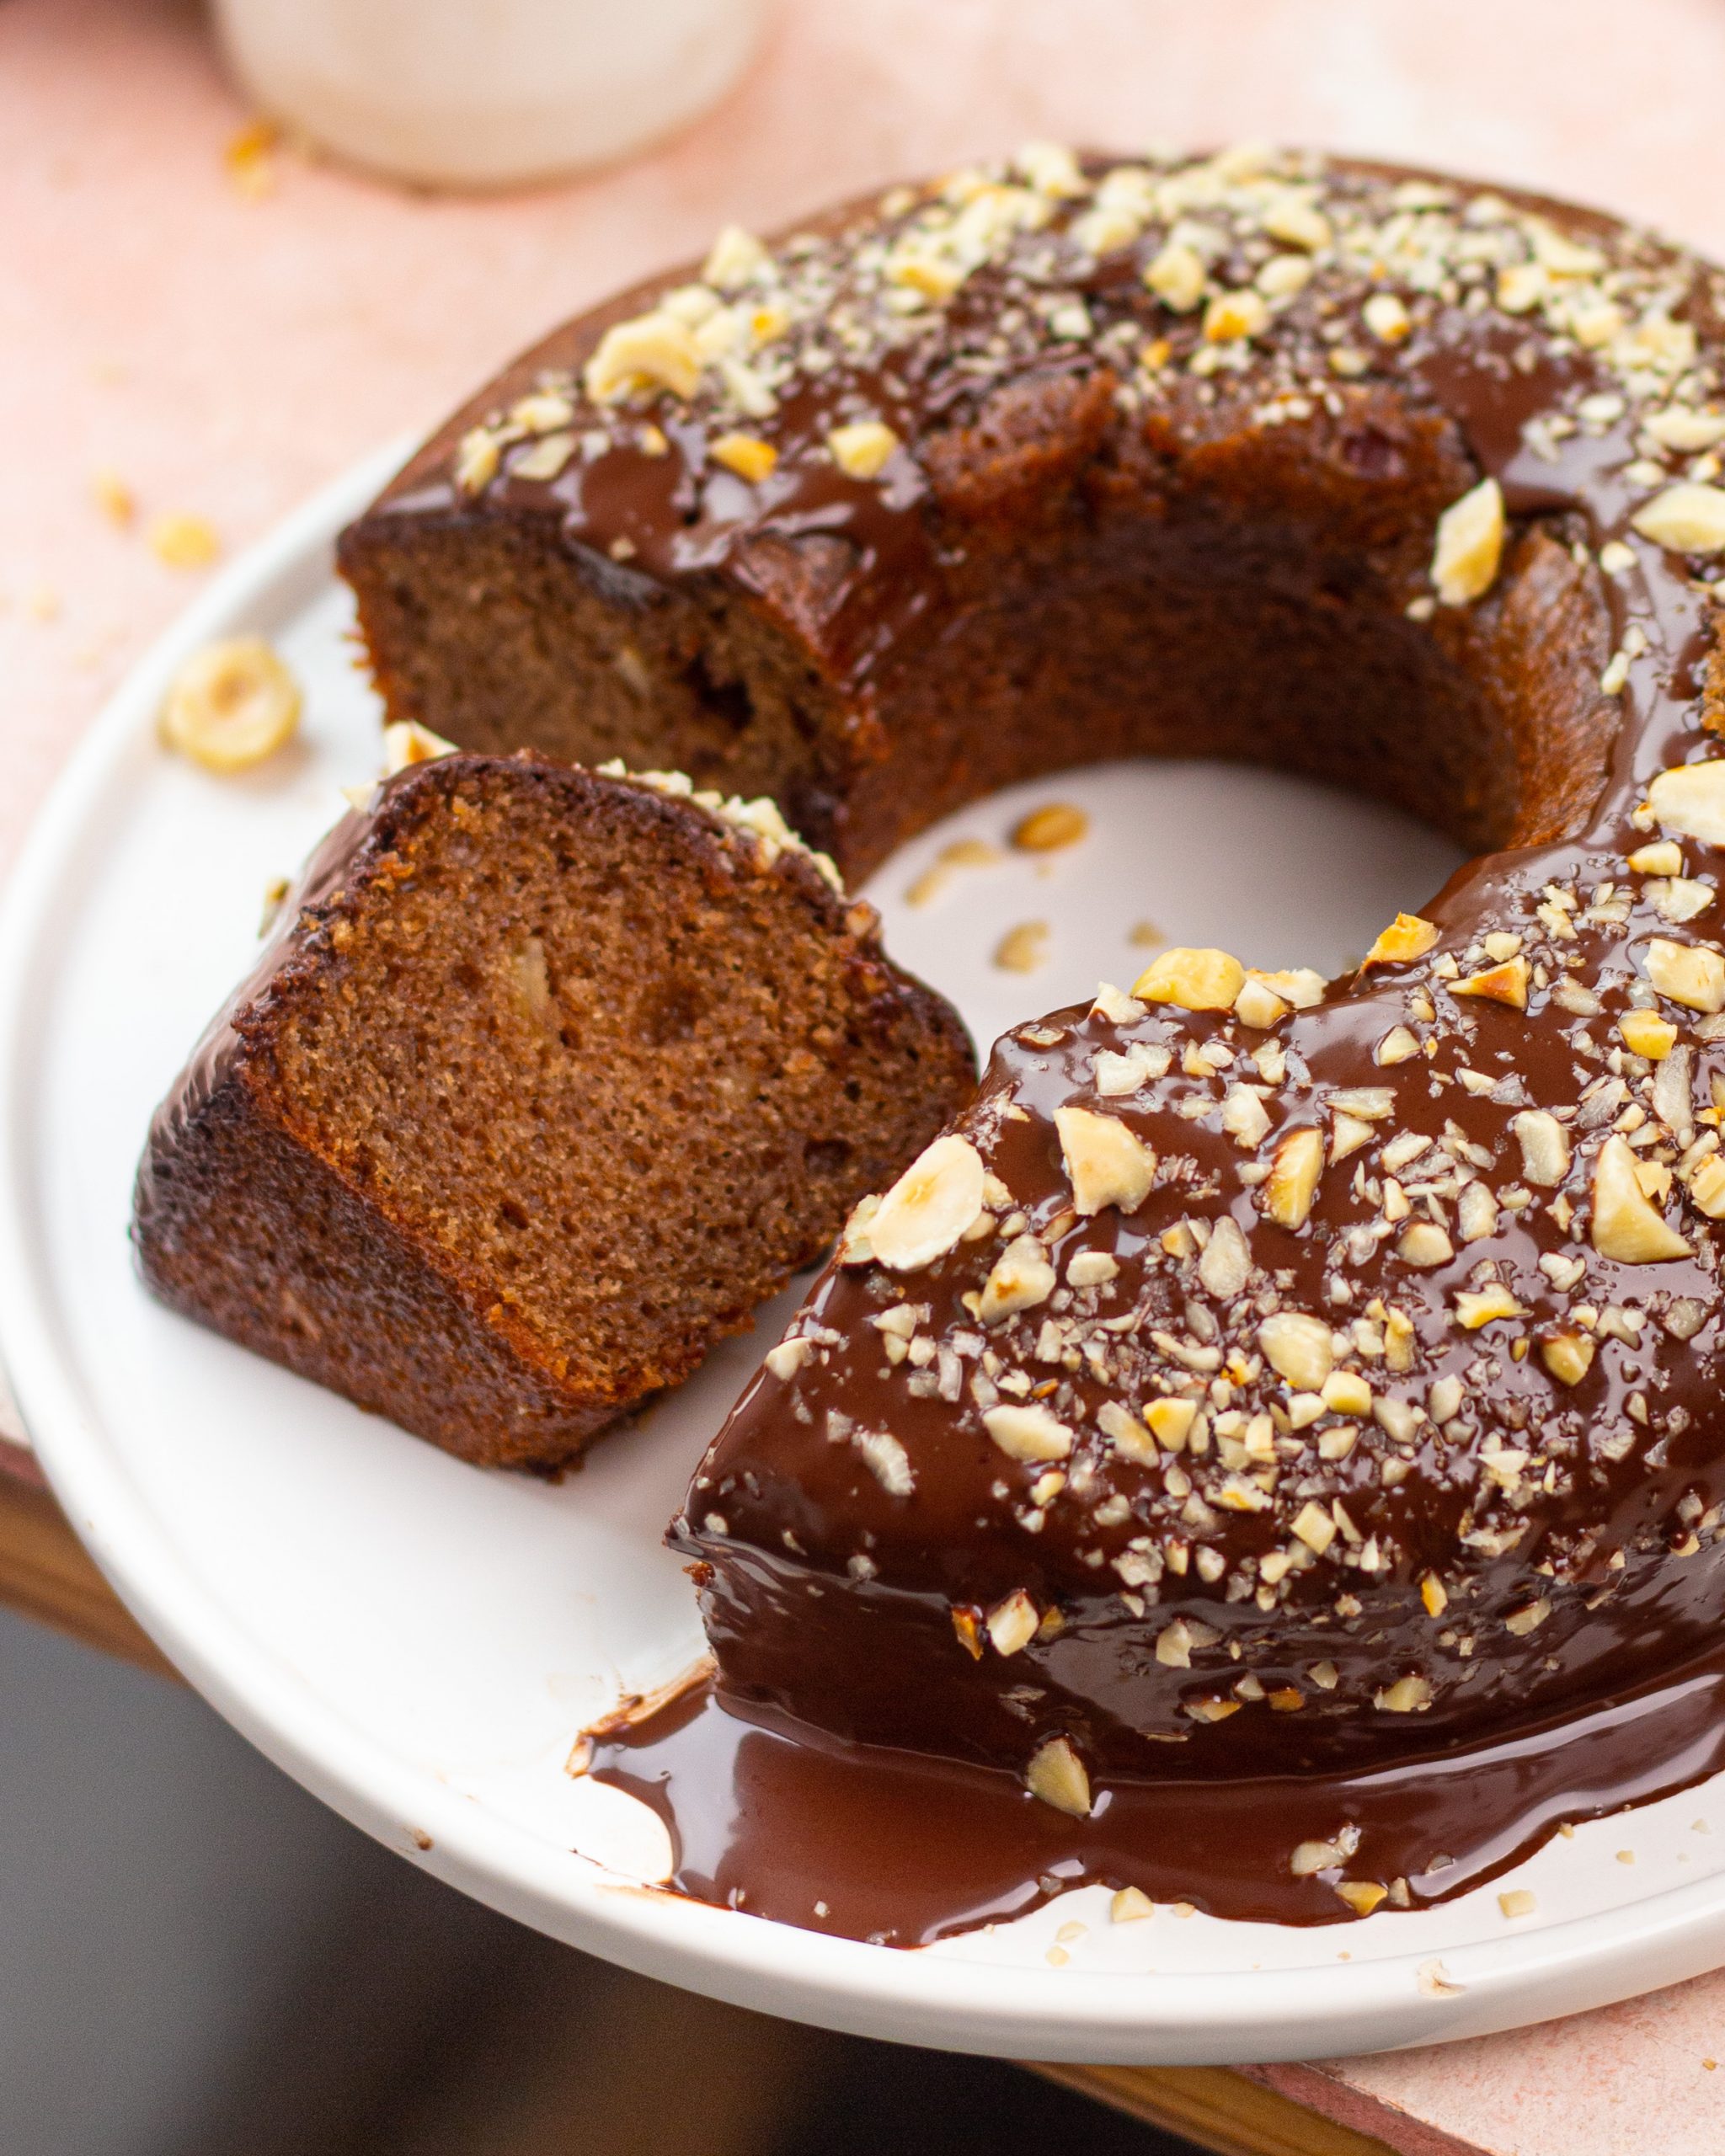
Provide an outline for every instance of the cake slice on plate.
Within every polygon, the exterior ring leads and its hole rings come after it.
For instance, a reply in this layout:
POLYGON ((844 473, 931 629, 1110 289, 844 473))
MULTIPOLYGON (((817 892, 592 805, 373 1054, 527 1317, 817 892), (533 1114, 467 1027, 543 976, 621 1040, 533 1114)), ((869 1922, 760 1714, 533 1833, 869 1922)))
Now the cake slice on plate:
POLYGON ((686 778, 597 773, 533 758, 457 755, 415 764, 391 778, 318 849, 263 959, 208 1033, 155 1118, 137 1182, 135 1232, 146 1281, 172 1306, 476 1463, 550 1468, 568 1461, 608 1422, 681 1379, 835 1236, 849 1206, 914 1156, 971 1090, 972 1051, 951 1006, 884 958, 873 909, 846 899, 830 864, 802 846, 770 804, 693 795, 686 778))

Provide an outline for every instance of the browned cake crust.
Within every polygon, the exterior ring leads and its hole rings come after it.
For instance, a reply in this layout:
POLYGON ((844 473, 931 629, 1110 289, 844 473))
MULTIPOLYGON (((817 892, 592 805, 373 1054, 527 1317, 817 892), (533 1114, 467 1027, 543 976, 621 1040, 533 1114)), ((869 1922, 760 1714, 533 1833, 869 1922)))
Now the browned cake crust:
POLYGON ((724 1699, 750 1715, 1015 1768, 1049 1801, 1087 1809, 1097 1776, 1269 1771, 1382 1760, 1570 1707, 1665 1668, 1712 1635, 1724 1604, 1717 1220, 1724 1216, 1725 979, 1714 849, 1725 842, 1712 571, 1725 548, 1719 273, 1596 214, 1427 175, 1254 151, 1174 164, 1077 158, 1049 147, 839 212, 766 248, 729 233, 697 279, 666 279, 562 330, 462 412, 346 538, 343 557, 392 707, 454 732, 505 723, 517 686, 544 740, 665 728, 678 759, 777 795, 848 865, 867 864, 933 814, 1033 771, 1135 750, 1260 758, 1393 799, 1486 851, 1348 980, 1251 976, 1223 953, 1167 953, 1136 987, 1013 1032, 972 1110, 830 1273, 703 1464, 673 1539, 698 1563, 724 1699))
POLYGON ((969 1089, 970 1048, 950 1006, 882 958, 872 909, 851 903, 765 804, 692 803, 685 782, 606 776, 535 760, 455 756, 409 768, 338 828, 313 858, 276 940, 211 1029, 156 1118, 138 1178, 135 1236, 146 1280, 173 1306, 475 1462, 554 1467, 619 1414, 681 1378, 828 1242, 856 1195, 912 1154, 969 1089))

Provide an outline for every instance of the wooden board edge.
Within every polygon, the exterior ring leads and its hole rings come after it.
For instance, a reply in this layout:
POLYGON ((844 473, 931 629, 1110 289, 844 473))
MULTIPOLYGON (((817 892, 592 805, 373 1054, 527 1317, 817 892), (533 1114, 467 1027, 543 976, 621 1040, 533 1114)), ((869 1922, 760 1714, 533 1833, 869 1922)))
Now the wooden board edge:
POLYGON ((1072 2089, 1153 2125, 1183 2136, 1215 2156, 1396 2156, 1386 2143, 1329 2118, 1267 2084, 1227 2068, 1119 2067, 1038 2063, 1032 2069, 1072 2089))
POLYGON ((0 1604, 86 1645, 160 1676, 175 1678, 177 1674, 120 1602, 65 1518, 29 1452, 9 1444, 0 1444, 0 1604))

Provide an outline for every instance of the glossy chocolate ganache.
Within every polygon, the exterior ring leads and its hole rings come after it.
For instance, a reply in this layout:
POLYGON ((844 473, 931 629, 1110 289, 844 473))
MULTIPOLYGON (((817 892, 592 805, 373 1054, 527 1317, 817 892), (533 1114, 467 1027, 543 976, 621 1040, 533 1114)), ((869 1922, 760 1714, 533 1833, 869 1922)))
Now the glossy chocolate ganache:
MULTIPOLYGON (((1028 771, 1135 750, 1260 756, 1399 799, 1485 851, 1344 979, 1250 972, 1224 952, 1166 951, 1137 979, 1009 1033, 974 1104, 892 1189, 859 1209, 833 1262, 702 1462, 670 1539, 694 1563, 739 1779, 752 1743, 874 1773, 981 1775, 1030 1837, 1077 1864, 1136 1816, 1165 1881, 1179 1854, 1153 1824, 1309 1790, 1410 1789, 1463 1746, 1521 1764, 1474 1785, 1509 1809, 1473 1836, 1505 1862, 1519 1826, 1629 1799, 1711 1767, 1712 1678, 1681 1673, 1713 1649, 1725 1597, 1717 1220, 1725 1216, 1725 969, 1716 879, 1725 816, 1713 572, 1725 550, 1720 274, 1668 244, 1594 214, 1439 178, 1247 150, 1188 163, 1078 157, 1047 147, 822 221, 772 248, 731 232, 694 277, 564 333, 564 366, 465 422, 384 509, 405 520, 546 520, 625 612, 745 595, 809 671, 801 747, 783 752, 782 796, 852 867, 957 803, 1028 771), (1560 1728, 1589 1730, 1599 1774, 1530 1767, 1560 1728), (531 396, 553 398, 564 446, 542 454, 531 396)), ((1370 1832, 1336 1841, 1300 1891, 1215 1889, 1224 1911, 1348 1914, 1464 1865, 1440 1805, 1372 1860, 1370 1832)), ((685 1882, 756 1908, 771 1894, 710 1849, 685 1882)), ((709 1708, 655 1732, 689 1777, 709 1708)), ((611 1771, 653 1783, 638 1731, 606 1755, 611 1771)))

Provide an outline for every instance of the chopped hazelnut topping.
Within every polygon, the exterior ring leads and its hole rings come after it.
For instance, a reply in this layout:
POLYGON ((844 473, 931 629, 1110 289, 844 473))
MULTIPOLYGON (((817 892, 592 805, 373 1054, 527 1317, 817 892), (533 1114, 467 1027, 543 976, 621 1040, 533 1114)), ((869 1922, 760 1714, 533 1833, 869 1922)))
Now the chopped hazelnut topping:
POLYGON ((1487 999, 1524 1011, 1526 1008, 1529 982, 1529 965, 1525 958, 1518 956, 1451 984, 1451 991, 1454 995, 1487 999))
POLYGON ((1304 1390, 1318 1390, 1330 1374, 1334 1359, 1329 1326, 1321 1320, 1297 1312, 1284 1311, 1263 1320, 1258 1330, 1258 1342, 1271 1366, 1291 1385, 1304 1390))
POLYGON ((1666 830, 1718 846, 1725 846, 1725 758, 1670 768, 1657 775, 1648 788, 1648 804, 1656 820, 1666 830))
POLYGON ((1027 1785, 1033 1797, 1056 1810, 1077 1817, 1088 1817, 1093 1806, 1088 1775, 1074 1748, 1065 1737, 1056 1737, 1042 1744, 1032 1757, 1026 1774, 1027 1785))
POLYGON ((1484 595, 1496 580, 1507 530, 1501 489, 1495 478, 1487 478, 1450 506, 1439 518, 1430 574, 1442 605, 1462 606, 1484 595))
POLYGON ((1365 964, 1410 963, 1435 947, 1439 932, 1434 924, 1418 916, 1399 911, 1392 923, 1378 935, 1366 955, 1365 964))
POLYGON ((1631 517, 1633 528, 1658 545, 1674 552, 1692 554, 1712 554, 1725 550, 1725 491, 1713 485, 1687 483, 1670 486, 1631 517))
POLYGON ((1657 937, 1649 941, 1645 960, 1648 979, 1660 995, 1703 1013, 1712 1014, 1725 1009, 1725 955, 1706 946, 1684 944, 1657 937))
POLYGON ((1146 1003, 1170 1003, 1186 1009, 1226 1011, 1231 1007, 1246 980, 1245 969, 1236 958, 1221 950, 1172 947, 1159 954, 1133 985, 1133 996, 1146 1003))
POLYGON ((846 476, 863 482, 877 478, 900 448, 900 439, 891 428, 877 419, 854 422, 830 431, 826 444, 839 469, 846 476))
POLYGON ((1670 1226, 1643 1192, 1637 1171, 1636 1155, 1625 1139, 1614 1134, 1604 1142, 1595 1162, 1592 1189, 1591 1241, 1601 1255, 1627 1263, 1656 1262, 1689 1256, 1691 1246, 1670 1226))
POLYGON ((1068 1106, 1055 1109, 1054 1116, 1076 1209, 1081 1215, 1090 1216, 1112 1205, 1126 1213, 1135 1212, 1148 1194, 1155 1171, 1156 1154, 1117 1117, 1102 1115, 1086 1109, 1068 1106))
POLYGON ((967 1138, 949 1134, 933 1141, 881 1199, 867 1228, 875 1260, 899 1272, 919 1269, 953 1248, 983 1211, 985 1170, 980 1157, 967 1138))
POLYGON ((1002 1657, 1012 1657, 1028 1646, 1036 1635, 1040 1620, 1037 1608, 1028 1594, 1020 1588, 988 1612, 984 1622, 991 1643, 1002 1657))
POLYGON ((991 1438, 1001 1451, 1019 1461, 1033 1462, 1064 1460, 1071 1454, 1074 1441, 1074 1432, 1039 1405, 1001 1405, 985 1412, 982 1420, 991 1438))
POLYGON ((1273 1156, 1270 1175, 1263 1187, 1264 1211, 1269 1218, 1285 1228, 1298 1230, 1309 1216, 1324 1164, 1325 1143, 1322 1131, 1309 1127, 1290 1132, 1280 1140, 1273 1156))
POLYGON ((584 388, 591 403, 601 404, 621 401, 638 392, 665 388, 685 401, 693 396, 699 382, 703 361, 692 330, 675 314, 660 308, 616 324, 607 330, 585 369, 584 388))
POLYGON ((750 483, 758 484, 771 475, 778 460, 778 452, 773 446, 760 437, 732 430, 718 436, 709 445, 708 454, 713 460, 750 483))

